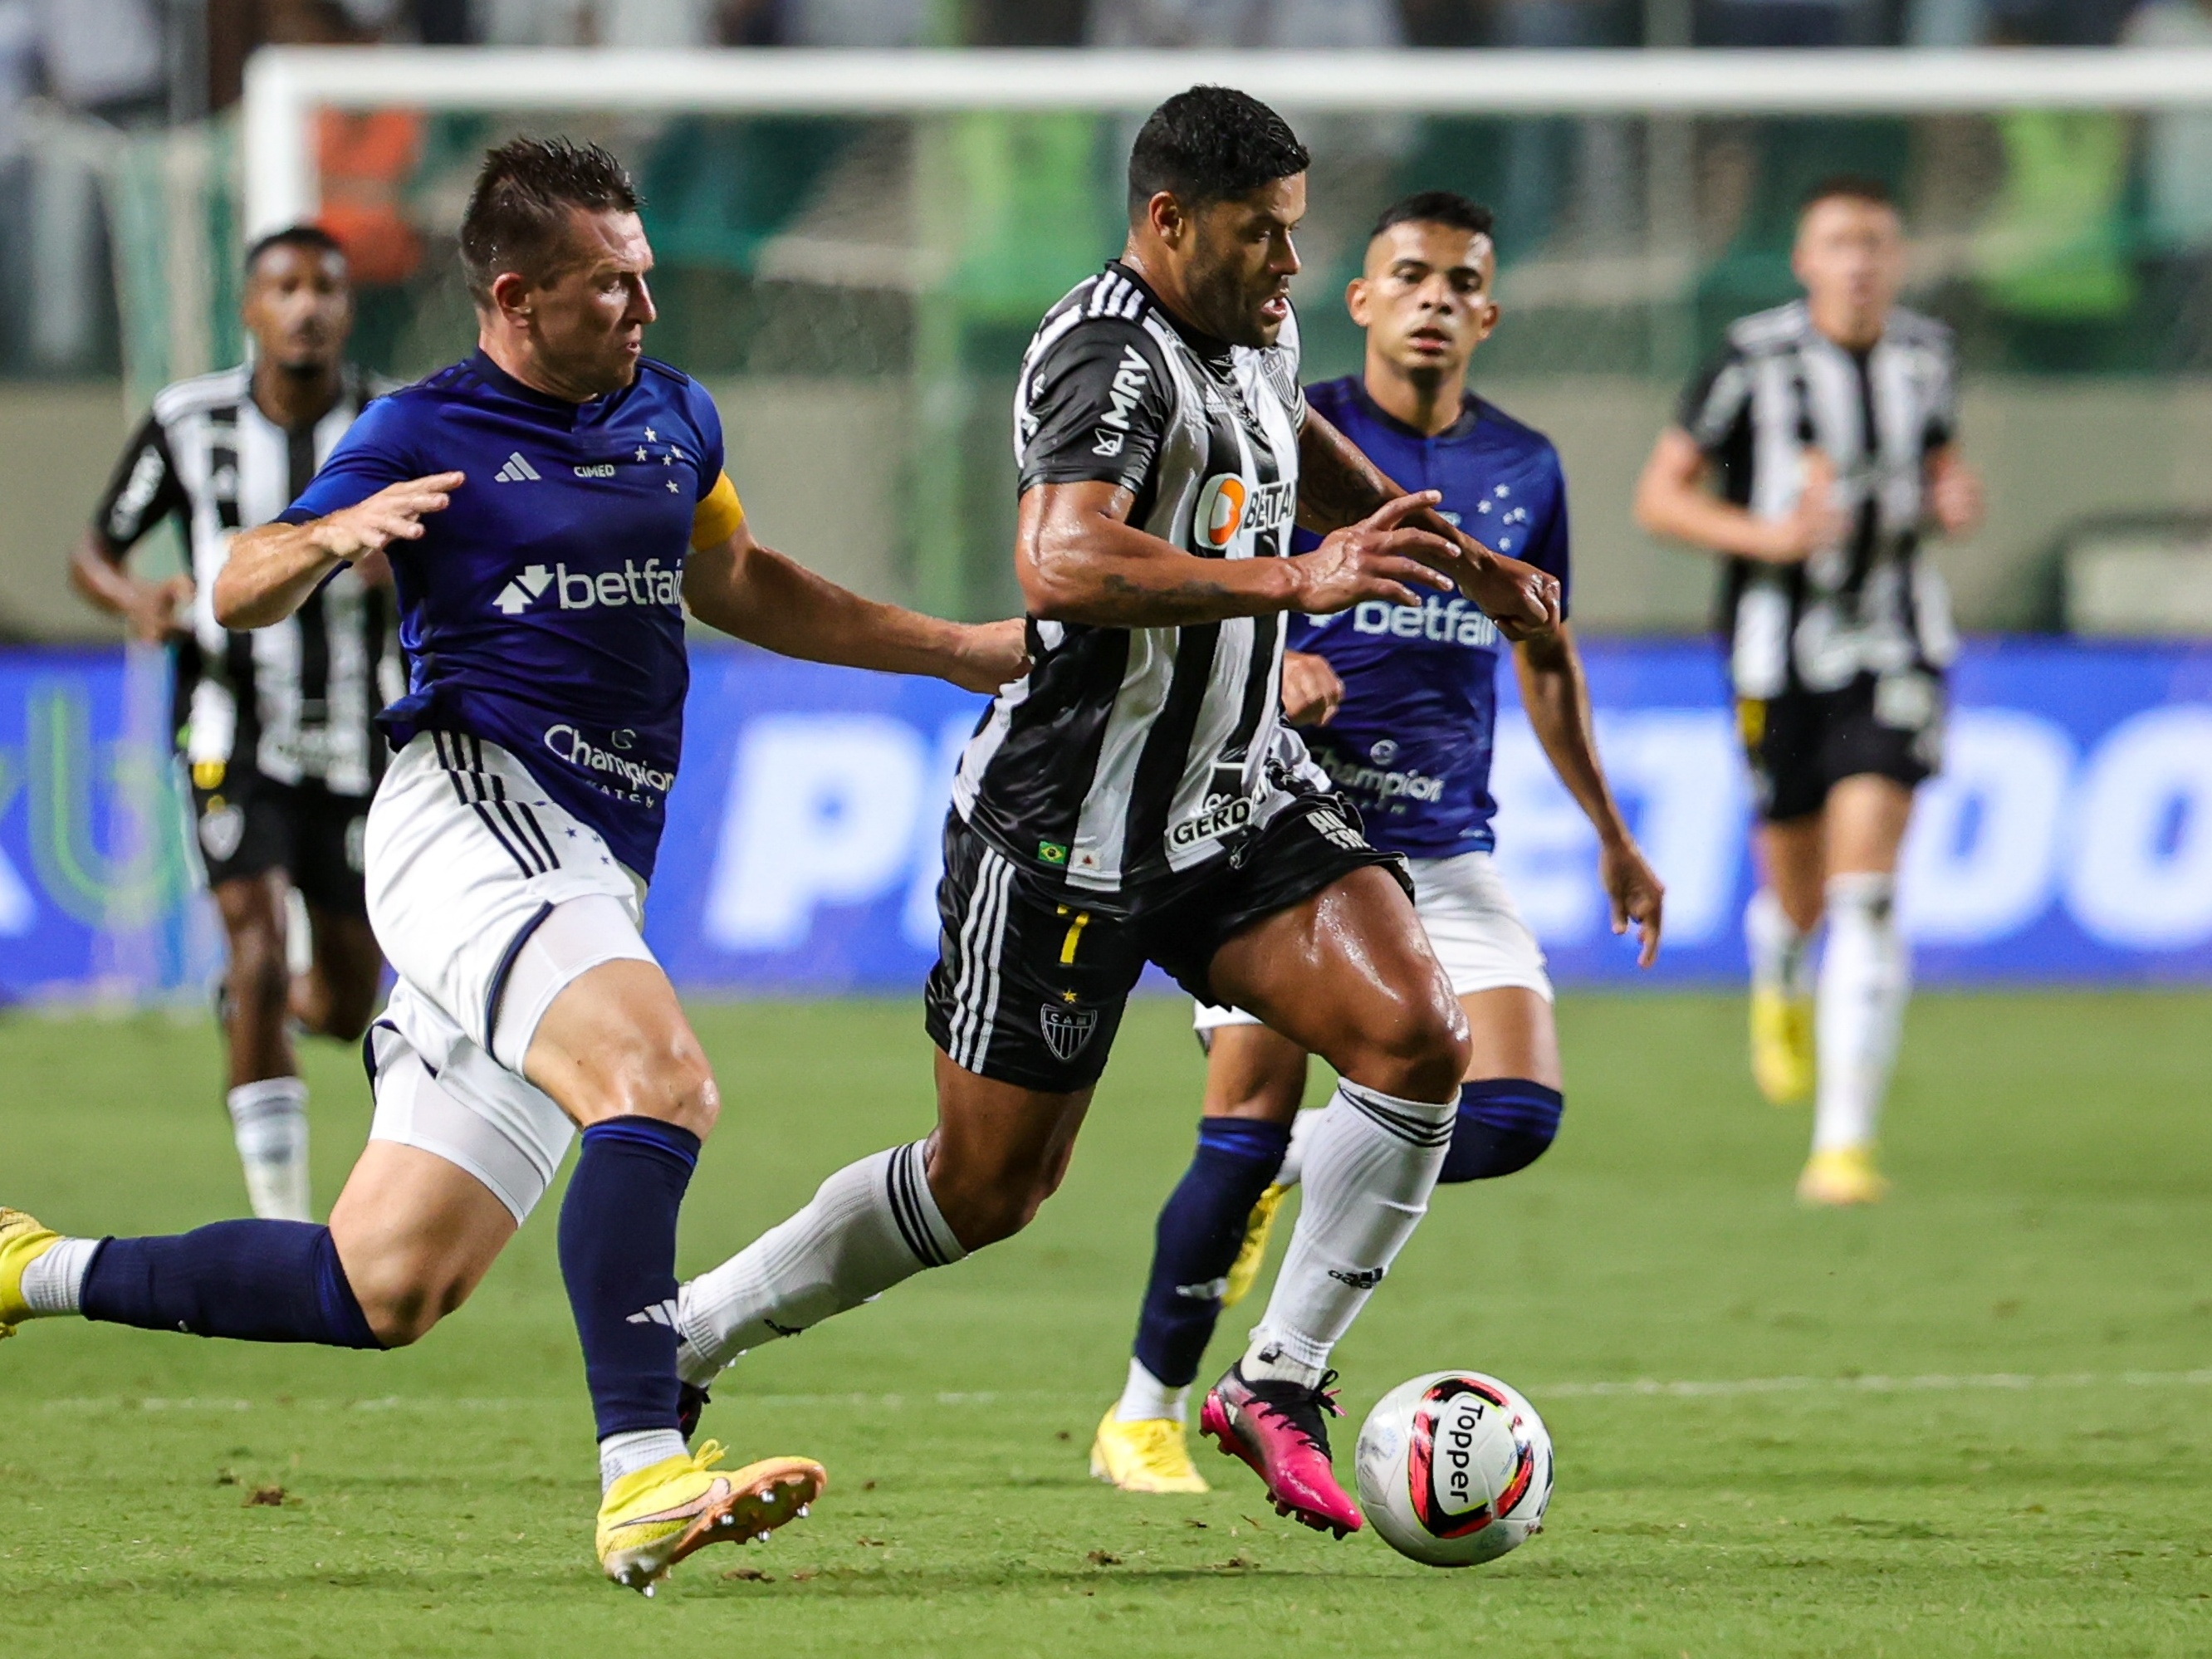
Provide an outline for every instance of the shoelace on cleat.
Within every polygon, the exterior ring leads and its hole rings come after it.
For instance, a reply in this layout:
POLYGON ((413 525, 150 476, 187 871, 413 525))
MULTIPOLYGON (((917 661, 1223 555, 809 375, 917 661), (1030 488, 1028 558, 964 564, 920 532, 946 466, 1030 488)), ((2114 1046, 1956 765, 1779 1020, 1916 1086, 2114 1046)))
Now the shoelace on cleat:
POLYGON ((1327 1417, 1345 1415, 1334 1387, 1339 1374, 1331 1369, 1324 1373, 1317 1385, 1309 1386, 1278 1378, 1245 1382, 1255 1410, 1264 1410, 1278 1418, 1328 1461, 1333 1458, 1327 1426, 1327 1417))
POLYGON ((725 1449, 719 1441, 710 1439, 702 1443, 692 1455, 693 1467, 702 1473, 712 1469, 721 1462, 725 1455, 725 1449))

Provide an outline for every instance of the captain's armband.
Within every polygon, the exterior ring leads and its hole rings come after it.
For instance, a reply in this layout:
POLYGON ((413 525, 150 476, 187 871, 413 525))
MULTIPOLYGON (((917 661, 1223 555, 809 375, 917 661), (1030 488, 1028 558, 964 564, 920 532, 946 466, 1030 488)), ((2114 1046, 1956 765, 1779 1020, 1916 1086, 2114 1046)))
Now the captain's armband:
POLYGON ((703 551, 728 541, 744 520, 744 513, 741 501, 726 471, 719 475, 711 490, 696 507, 690 544, 693 550, 703 551))

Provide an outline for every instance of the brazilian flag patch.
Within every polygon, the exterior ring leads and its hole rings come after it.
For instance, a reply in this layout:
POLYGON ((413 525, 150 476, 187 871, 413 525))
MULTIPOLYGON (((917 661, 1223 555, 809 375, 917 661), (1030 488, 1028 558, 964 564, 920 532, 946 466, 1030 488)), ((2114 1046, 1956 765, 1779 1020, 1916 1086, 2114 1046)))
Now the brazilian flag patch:
POLYGON ((1068 860, 1069 849, 1066 844, 1042 841, 1037 844, 1036 857, 1041 863, 1056 866, 1065 866, 1068 860))

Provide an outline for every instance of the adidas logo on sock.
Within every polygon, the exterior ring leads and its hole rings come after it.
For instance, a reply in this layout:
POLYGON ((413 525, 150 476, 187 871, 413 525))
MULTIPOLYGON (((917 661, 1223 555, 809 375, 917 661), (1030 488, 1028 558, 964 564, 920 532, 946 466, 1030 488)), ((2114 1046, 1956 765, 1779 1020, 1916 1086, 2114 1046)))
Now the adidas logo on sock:
POLYGON ((654 1323, 672 1328, 675 1326, 678 1304, 672 1298, 647 1307, 628 1316, 625 1322, 640 1324, 654 1323))
POLYGON ((537 481, 542 477, 520 451, 513 452, 506 463, 495 475, 495 482, 504 483, 537 481))

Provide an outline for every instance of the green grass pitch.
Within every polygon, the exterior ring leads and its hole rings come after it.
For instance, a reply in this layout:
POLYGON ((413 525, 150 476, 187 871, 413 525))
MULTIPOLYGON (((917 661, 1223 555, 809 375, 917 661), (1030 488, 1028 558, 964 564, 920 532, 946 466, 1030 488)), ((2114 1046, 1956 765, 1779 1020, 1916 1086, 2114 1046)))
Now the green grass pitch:
MULTIPOLYGON (((1201 1446, 1210 1497, 1128 1498, 1087 1480, 1089 1434, 1119 1383, 1155 1208, 1186 1158, 1200 1071, 1182 1004, 1147 1001, 1133 1013, 1065 1188, 1028 1235, 739 1364, 720 1387, 706 1426, 738 1455, 816 1454, 834 1482, 813 1516, 764 1546, 703 1552, 651 1603, 599 1580, 588 1547, 595 1488, 581 1370, 555 1267, 550 1201, 468 1307, 415 1350, 385 1356, 229 1346, 58 1321, 0 1346, 0 1644, 7 1655, 1899 1655, 2207 1654, 2212 1644, 2212 1117, 2203 1069, 2212 996, 2150 994, 1923 997, 1915 1006, 1887 1140, 1894 1198, 1872 1212, 1804 1214, 1790 1200, 1806 1121, 1756 1102, 1744 1077, 1736 999, 1571 996, 1561 1006, 1571 1103, 1562 1143, 1522 1176, 1438 1193, 1430 1218, 1339 1356, 1347 1382, 1340 1468, 1367 1404, 1405 1376, 1455 1363, 1496 1370, 1531 1394, 1557 1437, 1559 1477, 1549 1531, 1500 1565, 1450 1574, 1402 1562, 1370 1534, 1337 1543, 1276 1520, 1243 1469, 1201 1446)), ((239 1211, 210 1032, 167 1023, 16 1020, 0 1024, 0 1196, 70 1231, 165 1231, 239 1211)), ((915 1008, 904 1002, 700 1008, 728 1104, 686 1207, 683 1264, 702 1268, 788 1212, 836 1164, 927 1127, 928 1065, 915 1008)), ((313 1054, 319 1200, 327 1204, 366 1127, 365 1093, 351 1059, 327 1047, 313 1054)), ((1225 1364, 1245 1322, 1232 1316, 1208 1364, 1225 1364)))

